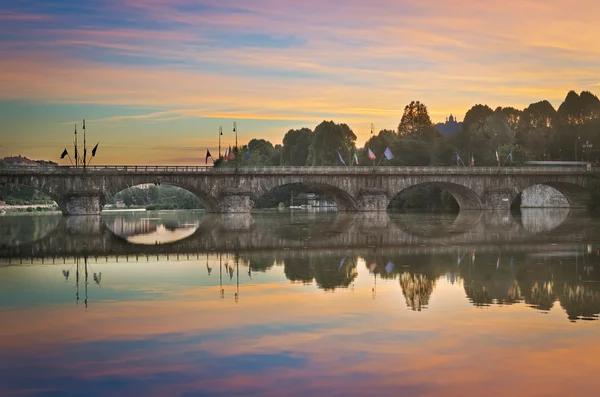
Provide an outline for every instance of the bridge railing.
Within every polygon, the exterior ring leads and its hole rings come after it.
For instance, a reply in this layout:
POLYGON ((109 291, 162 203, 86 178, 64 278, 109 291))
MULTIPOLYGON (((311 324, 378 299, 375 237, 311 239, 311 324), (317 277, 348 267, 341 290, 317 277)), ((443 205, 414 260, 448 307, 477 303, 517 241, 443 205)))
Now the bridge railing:
POLYGON ((27 173, 37 171, 41 173, 76 173, 91 172, 95 173, 116 172, 147 173, 231 173, 254 174, 346 174, 397 174, 401 175, 414 174, 461 174, 492 175, 505 174, 509 175, 522 174, 577 174, 600 173, 600 167, 558 167, 554 166, 540 167, 531 166, 521 167, 475 167, 439 166, 354 166, 350 167, 338 166, 257 166, 233 168, 229 167, 195 166, 143 165, 96 165, 85 168, 69 166, 39 167, 33 166, 24 166, 5 168, 0 169, 0 172, 17 173, 27 173))

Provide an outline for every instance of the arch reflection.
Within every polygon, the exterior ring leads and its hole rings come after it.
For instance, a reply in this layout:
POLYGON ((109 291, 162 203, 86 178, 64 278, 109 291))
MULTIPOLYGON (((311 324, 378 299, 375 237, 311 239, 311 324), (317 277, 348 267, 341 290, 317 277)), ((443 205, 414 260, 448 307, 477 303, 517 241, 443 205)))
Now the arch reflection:
POLYGON ((176 212, 161 213, 135 212, 128 213, 112 214, 103 218, 104 223, 112 233, 124 239, 131 244, 150 245, 167 244, 186 239, 193 235, 200 226, 203 213, 187 212, 182 213, 176 212))

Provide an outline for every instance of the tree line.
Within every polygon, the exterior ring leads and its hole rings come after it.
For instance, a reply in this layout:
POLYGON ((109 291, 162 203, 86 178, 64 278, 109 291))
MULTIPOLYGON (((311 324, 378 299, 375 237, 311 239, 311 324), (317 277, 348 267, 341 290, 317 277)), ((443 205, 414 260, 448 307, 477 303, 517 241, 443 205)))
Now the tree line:
POLYGON ((600 154, 600 101, 597 96, 587 91, 578 94, 571 90, 556 110, 548 100, 532 103, 523 110, 512 107, 498 107, 494 109, 484 104, 476 104, 466 112, 460 131, 453 135, 443 135, 436 128, 429 115, 427 106, 419 101, 413 101, 406 106, 401 119, 396 129, 383 129, 372 135, 362 148, 356 146, 356 134, 347 124, 324 121, 312 129, 306 127, 289 130, 283 138, 282 145, 275 145, 264 139, 252 139, 248 145, 233 149, 232 160, 216 159, 215 167, 256 166, 329 166, 342 165, 338 156, 338 152, 347 165, 352 164, 355 153, 360 166, 374 164, 368 157, 368 148, 377 156, 376 163, 380 160, 386 147, 390 148, 394 158, 381 163, 392 166, 457 165, 470 165, 473 158, 476 165, 497 165, 496 152, 505 166, 518 165, 530 160, 597 161, 600 154))

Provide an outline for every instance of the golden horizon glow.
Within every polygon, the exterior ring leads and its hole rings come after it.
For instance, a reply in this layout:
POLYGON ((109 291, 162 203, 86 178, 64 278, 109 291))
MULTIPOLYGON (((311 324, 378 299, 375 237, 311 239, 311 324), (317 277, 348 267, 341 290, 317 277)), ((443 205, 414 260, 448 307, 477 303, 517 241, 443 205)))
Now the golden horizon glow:
POLYGON ((199 3, 183 0, 124 1, 118 4, 88 5, 62 0, 51 6, 36 0, 28 6, 15 5, 0 13, 3 37, 0 41, 0 114, 5 122, 0 133, 0 156, 21 154, 30 158, 57 160, 63 147, 71 145, 73 123, 86 117, 91 141, 101 141, 96 164, 202 164, 205 150, 217 151, 217 128, 223 125, 225 145, 233 142, 230 125, 236 120, 240 128, 239 141, 243 144, 254 138, 265 138, 278 145, 289 128, 314 127, 324 119, 347 123, 355 132, 360 146, 369 138, 371 122, 378 129, 396 129, 405 105, 415 99, 426 104, 434 121, 443 121, 451 112, 461 121, 466 111, 476 103, 521 108, 547 98, 556 108, 569 91, 596 90, 600 85, 600 44, 594 39, 600 35, 597 17, 600 13, 600 2, 585 0, 575 7, 567 0, 482 2, 467 0, 456 3, 378 0, 367 3, 324 3, 311 0, 302 2, 263 0, 251 2, 205 0, 199 3), (175 137, 195 153, 183 153, 177 148, 163 148, 175 137), (87 23, 91 10, 94 17, 87 23))

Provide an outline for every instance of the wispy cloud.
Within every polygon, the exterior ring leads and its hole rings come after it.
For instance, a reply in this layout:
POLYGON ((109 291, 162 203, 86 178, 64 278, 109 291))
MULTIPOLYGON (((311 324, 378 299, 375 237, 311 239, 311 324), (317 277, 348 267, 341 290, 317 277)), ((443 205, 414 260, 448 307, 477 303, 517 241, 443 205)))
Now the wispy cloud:
POLYGON ((585 0, 576 8, 565 0, 512 0, 501 2, 463 1, 426 3, 413 0, 387 0, 336 2, 263 0, 244 2, 229 0, 177 1, 157 0, 109 1, 97 4, 82 3, 67 13, 60 1, 51 4, 33 1, 27 8, 13 6, 0 13, 0 21, 28 21, 28 29, 0 28, 0 101, 58 103, 66 110, 81 104, 121 106, 129 111, 94 119, 115 129, 156 122, 174 126, 173 134, 186 134, 178 125, 183 120, 195 120, 208 128, 218 119, 243 119, 256 121, 249 133, 259 133, 283 124, 297 127, 323 119, 335 119, 361 128, 373 121, 382 128, 396 126, 404 105, 415 98, 426 103, 435 121, 442 119, 450 112, 460 116, 475 103, 522 107, 545 98, 557 105, 569 89, 582 90, 597 87, 597 72, 600 68, 600 27, 595 20, 600 11, 600 2, 585 0))

